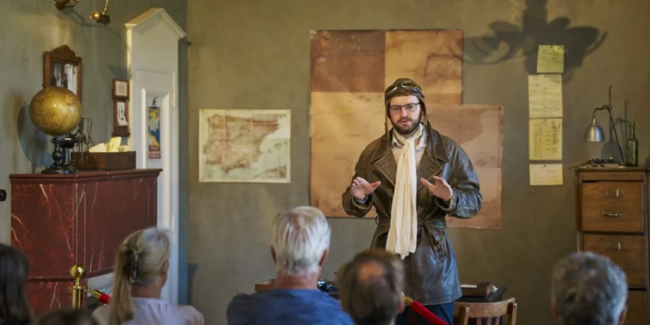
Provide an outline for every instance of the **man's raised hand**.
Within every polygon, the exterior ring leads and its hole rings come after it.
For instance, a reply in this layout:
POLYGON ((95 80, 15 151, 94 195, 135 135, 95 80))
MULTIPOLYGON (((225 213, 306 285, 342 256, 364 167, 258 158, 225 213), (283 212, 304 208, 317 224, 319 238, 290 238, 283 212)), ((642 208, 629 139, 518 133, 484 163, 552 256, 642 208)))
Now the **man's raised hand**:
POLYGON ((370 194, 374 192, 377 187, 381 184, 379 180, 373 183, 369 183, 366 179, 360 177, 356 177, 353 181, 351 185, 350 192, 354 198, 359 200, 363 200, 370 194))

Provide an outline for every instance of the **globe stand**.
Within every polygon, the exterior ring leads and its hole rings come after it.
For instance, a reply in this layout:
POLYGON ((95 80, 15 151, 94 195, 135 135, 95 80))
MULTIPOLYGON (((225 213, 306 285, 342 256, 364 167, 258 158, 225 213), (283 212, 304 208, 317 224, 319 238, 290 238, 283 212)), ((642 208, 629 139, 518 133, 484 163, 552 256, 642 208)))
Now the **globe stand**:
POLYGON ((41 172, 43 174, 74 174, 78 172, 74 167, 70 165, 69 153, 69 149, 74 146, 74 141, 70 138, 64 137, 60 137, 54 136, 51 141, 54 145, 54 149, 52 155, 54 161, 52 165, 41 172))

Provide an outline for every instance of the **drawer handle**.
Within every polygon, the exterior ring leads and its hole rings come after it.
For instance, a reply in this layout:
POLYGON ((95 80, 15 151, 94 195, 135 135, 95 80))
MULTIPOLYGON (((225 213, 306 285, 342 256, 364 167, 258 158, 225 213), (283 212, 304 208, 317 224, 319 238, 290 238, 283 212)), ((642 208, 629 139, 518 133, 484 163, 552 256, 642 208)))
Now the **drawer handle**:
POLYGON ((604 212, 603 214, 602 212, 602 216, 607 217, 613 217, 618 218, 623 216, 623 214, 621 213, 608 213, 604 212))
POLYGON ((617 243, 606 243, 605 246, 607 250, 621 250, 622 248, 622 246, 620 242, 615 242, 617 243))
POLYGON ((605 197, 620 197, 620 191, 619 189, 611 190, 607 189, 606 191, 605 189, 605 197))

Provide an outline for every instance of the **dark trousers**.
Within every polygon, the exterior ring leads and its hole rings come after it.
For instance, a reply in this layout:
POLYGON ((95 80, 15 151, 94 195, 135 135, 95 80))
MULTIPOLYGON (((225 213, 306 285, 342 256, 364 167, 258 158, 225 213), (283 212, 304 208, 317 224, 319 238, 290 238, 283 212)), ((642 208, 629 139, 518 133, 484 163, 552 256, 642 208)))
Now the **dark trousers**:
MULTIPOLYGON (((453 323, 454 302, 444 303, 446 304, 432 305, 425 305, 426 308, 436 315, 443 321, 450 325, 454 324, 453 323)), ((414 311, 407 307, 406 307, 403 313, 398 315, 395 325, 432 325, 426 320, 420 316, 414 311), (412 323, 411 320, 415 320, 412 323)))

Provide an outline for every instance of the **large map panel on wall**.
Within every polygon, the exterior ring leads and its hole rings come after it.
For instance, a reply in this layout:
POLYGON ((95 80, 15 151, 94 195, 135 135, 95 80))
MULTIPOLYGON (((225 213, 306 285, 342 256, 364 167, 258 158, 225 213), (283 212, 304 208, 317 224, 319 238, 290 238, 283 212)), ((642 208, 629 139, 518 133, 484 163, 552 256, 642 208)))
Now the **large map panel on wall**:
POLYGON ((429 112, 429 121, 433 128, 460 144, 471 160, 479 180, 483 202, 482 208, 476 217, 469 219, 463 219, 447 217, 447 227, 485 229, 497 229, 501 228, 502 212, 502 169, 503 107, 490 105, 435 105, 427 108, 429 112))
MULTIPOLYGON (((460 120, 446 124, 448 128, 440 131, 453 138, 462 137, 462 128, 471 128, 479 131, 482 137, 469 139, 473 143, 468 151, 469 157, 476 156, 470 149, 476 147, 482 150, 484 146, 474 146, 476 141, 494 143, 498 133, 498 150, 491 146, 492 165, 498 166, 499 173, 478 172, 484 188, 499 188, 499 194, 487 205, 495 208, 486 209, 475 219, 448 222, 451 227, 485 228, 499 228, 501 217, 500 137, 501 109, 495 114, 494 107, 462 107, 462 30, 339 31, 312 31, 311 92, 311 164, 310 197, 311 205, 319 208, 329 217, 347 217, 341 206, 341 195, 350 182, 357 159, 366 145, 383 134, 386 121, 383 99, 384 89, 396 79, 402 77, 412 78, 423 87, 427 106, 440 105, 430 112, 430 121, 441 121, 471 112, 478 113, 477 118, 470 119, 472 125, 460 120), (489 135, 484 132, 500 131, 489 135), (452 108, 460 112, 450 112, 452 108)), ((367 217, 377 216, 372 210, 367 217)), ((481 151, 479 155, 484 158, 485 153, 481 151)), ((462 144, 461 139, 454 139, 462 144)))

